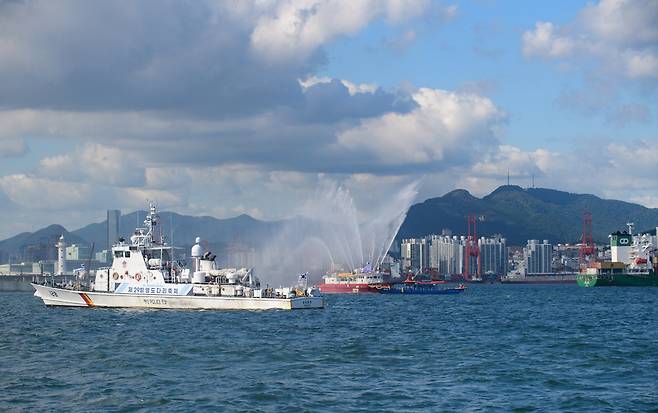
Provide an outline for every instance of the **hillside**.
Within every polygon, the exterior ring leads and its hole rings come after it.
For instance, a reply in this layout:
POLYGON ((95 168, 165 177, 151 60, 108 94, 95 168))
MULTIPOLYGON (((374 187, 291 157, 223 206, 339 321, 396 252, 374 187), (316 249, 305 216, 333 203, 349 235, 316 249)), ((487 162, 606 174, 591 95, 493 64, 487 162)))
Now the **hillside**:
POLYGON ((0 262, 7 262, 10 258, 13 260, 36 261, 43 260, 51 260, 56 258, 56 250, 55 245, 60 236, 63 234, 68 245, 75 244, 87 244, 86 240, 77 235, 71 233, 60 225, 51 225, 32 233, 26 232, 17 235, 4 240, 0 242, 0 262))
POLYGON ((465 234, 467 229, 465 217, 471 212, 483 217, 478 223, 478 235, 503 234, 511 245, 524 245, 527 239, 547 239, 554 243, 574 243, 580 240, 582 228, 582 216, 585 211, 590 211, 593 216, 593 234, 595 241, 605 243, 610 232, 625 228, 626 222, 634 222, 639 230, 648 230, 658 225, 658 210, 622 201, 603 199, 589 194, 576 194, 544 188, 530 188, 526 189, 516 186, 502 186, 483 198, 474 197, 467 191, 461 189, 450 192, 441 197, 433 198, 412 206, 398 234, 398 239, 421 236, 433 233, 440 234, 443 228, 452 230, 454 234, 465 234))
MULTIPOLYGON (((164 235, 169 241, 173 236, 173 244, 181 247, 194 245, 194 238, 198 236, 212 244, 240 243, 252 246, 257 245, 266 238, 270 238, 274 231, 279 227, 280 223, 260 221, 244 214, 233 218, 225 219, 219 219, 207 216, 198 217, 183 215, 171 212, 160 212, 159 215, 164 235)), ((107 221, 91 224, 71 232, 90 242, 96 242, 100 249, 107 249, 107 221)), ((121 216, 120 223, 119 235, 128 239, 136 227, 143 227, 143 221, 146 215, 146 211, 136 211, 121 216)))

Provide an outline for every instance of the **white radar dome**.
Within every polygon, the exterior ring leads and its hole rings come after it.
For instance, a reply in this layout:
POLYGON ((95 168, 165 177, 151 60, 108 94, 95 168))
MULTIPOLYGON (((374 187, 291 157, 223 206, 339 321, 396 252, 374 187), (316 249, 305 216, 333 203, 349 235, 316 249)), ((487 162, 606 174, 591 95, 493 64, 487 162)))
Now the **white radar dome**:
POLYGON ((200 243, 200 239, 198 236, 196 239, 196 244, 192 247, 191 252, 191 256, 194 257, 199 257, 203 256, 203 247, 198 243, 200 243))

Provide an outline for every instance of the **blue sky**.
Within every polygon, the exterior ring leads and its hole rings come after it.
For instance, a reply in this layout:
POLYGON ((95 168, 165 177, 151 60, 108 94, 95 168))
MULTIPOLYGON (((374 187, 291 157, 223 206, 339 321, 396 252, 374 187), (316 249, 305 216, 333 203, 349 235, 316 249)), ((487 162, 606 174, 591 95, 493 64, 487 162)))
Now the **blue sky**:
POLYGON ((95 3, 77 0, 18 2, 0 0, 0 210, 8 219, 0 237, 58 221, 71 229, 103 218, 105 209, 135 210, 152 198, 163 208, 182 213, 226 217, 247 213, 263 220, 290 217, 328 180, 350 190, 358 206, 380 201, 409 183, 420 181, 418 201, 461 187, 482 196, 505 182, 508 169, 514 182, 526 187, 534 174, 537 185, 658 206, 657 171, 658 2, 647 0, 562 1, 558 2, 402 0, 281 0, 229 2, 171 0, 95 3))

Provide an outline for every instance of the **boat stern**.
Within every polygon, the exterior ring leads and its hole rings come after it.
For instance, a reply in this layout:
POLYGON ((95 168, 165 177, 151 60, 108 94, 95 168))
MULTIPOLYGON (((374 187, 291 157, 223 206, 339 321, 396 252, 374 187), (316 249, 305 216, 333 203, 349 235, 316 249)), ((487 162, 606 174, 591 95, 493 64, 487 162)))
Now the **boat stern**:
POLYGON ((290 298, 290 309, 305 309, 324 308, 324 296, 306 296, 302 297, 290 298))

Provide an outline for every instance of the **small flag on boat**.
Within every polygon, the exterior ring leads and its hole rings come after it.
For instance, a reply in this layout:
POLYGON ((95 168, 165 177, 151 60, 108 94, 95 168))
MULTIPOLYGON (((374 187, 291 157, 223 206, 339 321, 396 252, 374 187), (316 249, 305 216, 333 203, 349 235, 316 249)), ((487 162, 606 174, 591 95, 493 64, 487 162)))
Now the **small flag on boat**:
POLYGON ((304 288, 307 286, 308 276, 308 272, 307 272, 300 274, 298 277, 298 284, 299 286, 303 286, 304 288))

